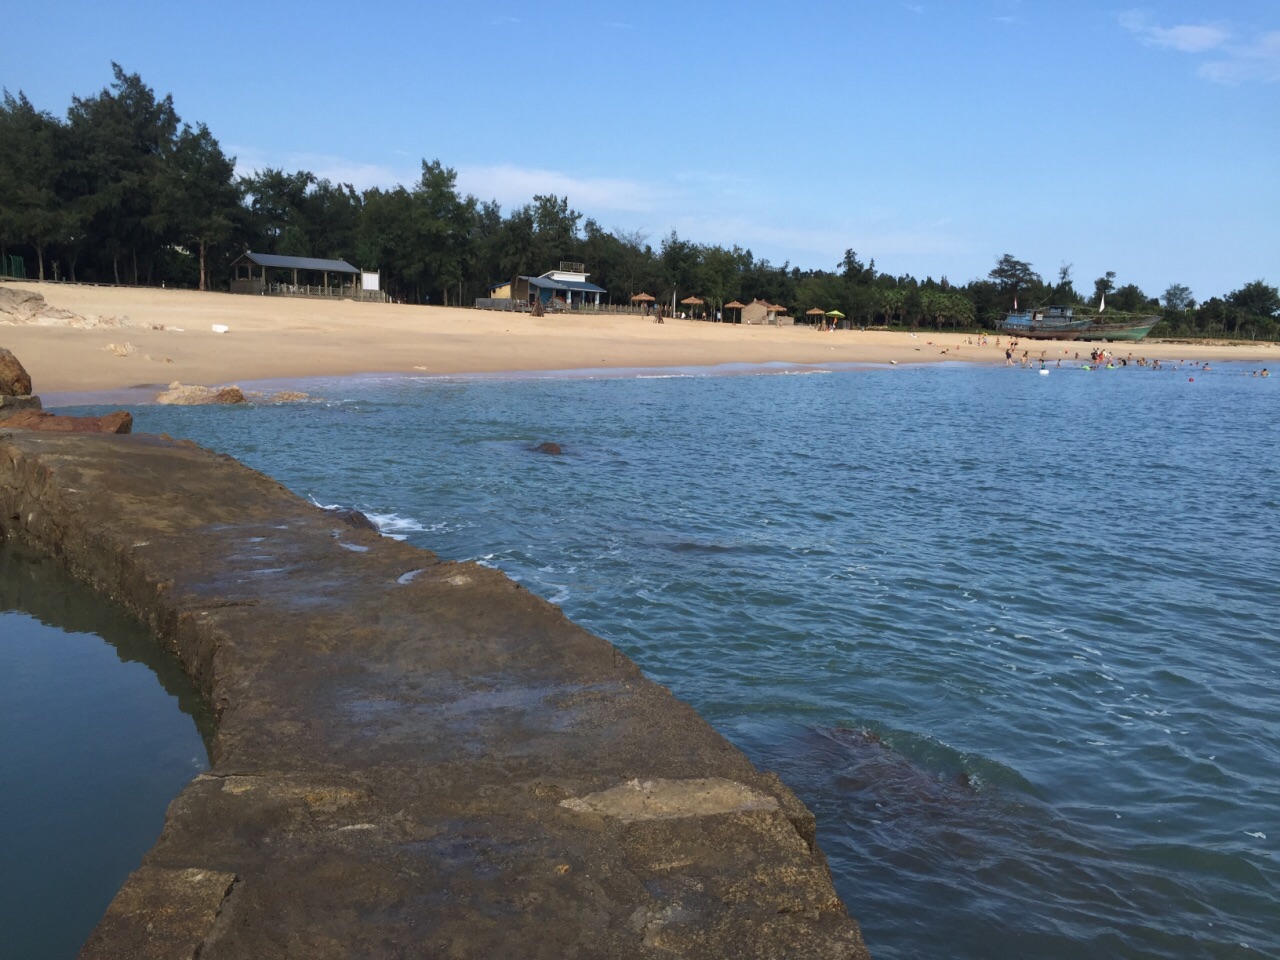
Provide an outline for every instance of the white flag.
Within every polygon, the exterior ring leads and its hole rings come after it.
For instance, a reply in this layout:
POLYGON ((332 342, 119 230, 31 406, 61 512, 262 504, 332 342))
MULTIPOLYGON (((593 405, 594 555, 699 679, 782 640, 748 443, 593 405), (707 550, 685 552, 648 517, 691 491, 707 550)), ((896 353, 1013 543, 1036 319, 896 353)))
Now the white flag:
POLYGON ((1100 313, 1105 310, 1105 292, 1102 292, 1099 310, 1100 313))

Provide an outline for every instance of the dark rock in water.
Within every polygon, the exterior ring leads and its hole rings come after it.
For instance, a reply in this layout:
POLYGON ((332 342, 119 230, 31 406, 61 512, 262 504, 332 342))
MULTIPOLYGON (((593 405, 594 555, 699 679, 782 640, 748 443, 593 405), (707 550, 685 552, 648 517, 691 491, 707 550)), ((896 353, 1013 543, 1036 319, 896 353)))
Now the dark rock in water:
POLYGON ((241 389, 237 386, 231 386, 218 389, 209 402, 215 404, 238 404, 247 402, 247 398, 241 389))
POLYGON ((28 373, 12 352, 0 346, 0 396, 17 397, 30 395, 32 391, 32 382, 28 373))
POLYGON ((2 421, 5 428, 12 428, 48 432, 127 434, 131 432, 133 420, 132 415, 124 410, 97 417, 74 417, 58 415, 35 409, 20 411, 6 418, 2 421))
POLYGON ((326 508, 328 513, 336 519, 356 529, 367 529, 376 532, 380 532, 378 525, 362 512, 358 510, 350 508, 332 507, 334 508, 326 508))
POLYGON ((552 442, 544 442, 535 447, 531 451, 549 455, 563 455, 563 450, 559 444, 552 442))

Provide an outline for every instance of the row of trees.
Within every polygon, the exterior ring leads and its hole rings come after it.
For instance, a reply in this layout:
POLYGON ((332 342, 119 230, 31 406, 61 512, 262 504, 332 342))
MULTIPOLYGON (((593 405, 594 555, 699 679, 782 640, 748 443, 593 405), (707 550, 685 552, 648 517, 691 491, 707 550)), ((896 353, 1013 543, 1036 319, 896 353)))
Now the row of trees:
POLYGON ((730 301, 758 298, 785 305, 800 317, 810 308, 839 309, 856 323, 969 327, 994 324, 1014 303, 1106 304, 1108 311, 1159 312, 1167 321, 1158 333, 1276 338, 1280 335, 1280 292, 1259 279, 1228 295, 1197 304, 1187 287, 1174 283, 1157 299, 1107 273, 1082 295, 1074 286, 1071 265, 1064 264, 1050 284, 1028 264, 1006 253, 986 277, 965 284, 885 274, 850 250, 833 270, 806 270, 757 258, 747 249, 690 242, 672 232, 653 246, 644 232, 607 229, 571 208, 567 197, 539 195, 513 211, 459 192, 455 170, 425 159, 414 185, 360 190, 303 172, 268 168, 242 177, 205 125, 182 123, 169 96, 160 99, 141 79, 113 64, 114 82, 94 96, 73 99, 64 119, 36 109, 23 94, 4 93, 0 111, 0 265, 9 253, 20 253, 30 276, 59 279, 226 289, 231 261, 243 251, 341 259, 383 274, 383 287, 397 300, 469 304, 499 281, 545 272, 562 260, 583 262, 616 303, 644 289, 666 303, 673 293, 701 295, 715 309, 730 301))

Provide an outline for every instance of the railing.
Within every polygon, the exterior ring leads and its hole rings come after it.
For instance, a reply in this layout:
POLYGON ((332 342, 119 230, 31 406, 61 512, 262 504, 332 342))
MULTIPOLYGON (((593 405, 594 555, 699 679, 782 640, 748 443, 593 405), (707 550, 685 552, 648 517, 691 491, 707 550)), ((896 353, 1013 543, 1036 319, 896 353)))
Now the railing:
MULTIPOLYGON (((599 314, 645 316, 653 315, 656 311, 652 306, 647 308, 637 305, 581 303, 566 304, 562 301, 554 300, 543 304, 544 311, 550 313, 599 314)), ((476 298, 474 302, 475 308, 508 312, 529 312, 531 307, 528 301, 497 298, 476 298)))
POLYGON ((387 298, 383 291, 367 291, 353 284, 343 285, 310 285, 273 282, 264 285, 260 280, 232 279, 230 287, 232 293, 253 294, 284 297, 349 299, 360 301, 385 302, 387 298))
POLYGON ((25 269, 25 259, 19 255, 11 254, 0 259, 0 277, 11 279, 27 279, 25 269))

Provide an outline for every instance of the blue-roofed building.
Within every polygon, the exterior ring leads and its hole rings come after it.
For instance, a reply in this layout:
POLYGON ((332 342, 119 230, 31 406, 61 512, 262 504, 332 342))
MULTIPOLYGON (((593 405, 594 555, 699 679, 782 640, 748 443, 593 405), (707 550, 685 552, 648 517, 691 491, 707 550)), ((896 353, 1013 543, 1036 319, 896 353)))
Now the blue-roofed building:
POLYGON ((495 285, 490 291, 491 297, 476 301, 478 306, 493 309, 524 309, 538 302, 549 309, 594 310, 601 307, 601 295, 607 293, 605 289, 589 282, 583 264, 562 262, 559 269, 550 271, 539 276, 520 276, 514 281, 495 285))

